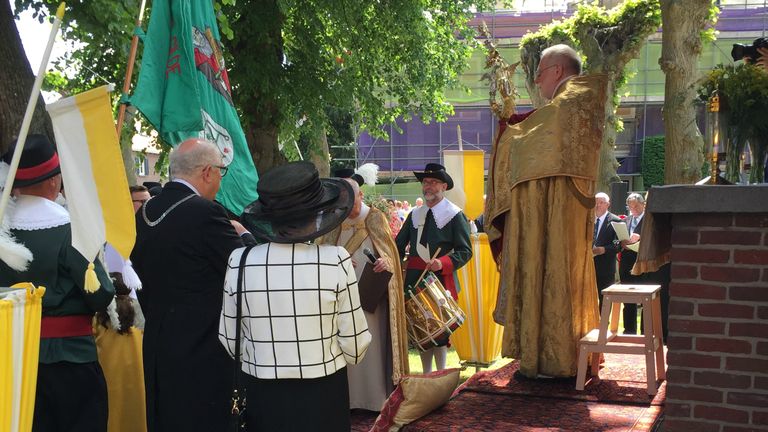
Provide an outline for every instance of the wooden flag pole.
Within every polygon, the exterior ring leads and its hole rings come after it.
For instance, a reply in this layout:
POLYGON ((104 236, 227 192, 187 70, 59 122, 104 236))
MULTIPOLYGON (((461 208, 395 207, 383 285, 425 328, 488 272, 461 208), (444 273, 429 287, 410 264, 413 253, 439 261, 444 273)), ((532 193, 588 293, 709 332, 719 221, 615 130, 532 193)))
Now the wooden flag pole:
MULTIPOLYGON (((139 36, 134 32, 131 44, 122 91, 123 95, 127 95, 130 90, 134 65, 139 41, 139 36)), ((126 103, 122 102, 119 107, 116 129, 119 141, 122 128, 125 118, 126 110, 126 103)), ((144 12, 145 10, 146 0, 141 0, 139 14, 136 21, 135 28, 140 28, 142 24, 144 12)))
POLYGON ((463 151, 463 146, 461 133, 461 129, 460 125, 457 125, 458 144, 459 150, 459 151, 463 151))
POLYGON ((65 3, 62 1, 57 9, 47 43, 32 89, 23 119, 7 177, 5 183, 0 202, 0 221, 2 221, 10 196, 21 155, 23 150, 39 95, 43 79, 44 79, 51 53, 54 42, 62 21, 65 9, 65 3))

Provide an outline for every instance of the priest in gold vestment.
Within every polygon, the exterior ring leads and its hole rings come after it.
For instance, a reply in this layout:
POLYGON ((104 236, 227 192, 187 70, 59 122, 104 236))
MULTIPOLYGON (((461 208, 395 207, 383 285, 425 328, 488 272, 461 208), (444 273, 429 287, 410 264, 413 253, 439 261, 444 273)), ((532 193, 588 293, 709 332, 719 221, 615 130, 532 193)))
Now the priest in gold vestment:
POLYGON ((577 52, 564 45, 556 45, 543 51, 535 81, 542 95, 551 101, 528 116, 514 116, 520 123, 510 124, 500 132, 492 155, 485 220, 485 225, 501 274, 499 291, 494 319, 504 327, 502 354, 519 360, 520 372, 528 378, 576 376, 579 339, 598 326, 598 300, 595 287, 595 274, 591 247, 594 223, 595 186, 604 124, 607 78, 601 75, 581 76, 581 62, 577 52))
POLYGON ((368 260, 362 251, 369 248, 378 258, 373 268, 375 272, 386 270, 393 274, 386 288, 387 293, 382 298, 374 311, 364 311, 372 339, 364 359, 356 365, 349 365, 347 369, 349 386, 350 408, 380 411, 385 401, 404 375, 409 374, 408 351, 403 290, 403 281, 398 252, 390 230, 387 217, 378 209, 369 207, 362 202, 363 194, 359 187, 364 177, 352 173, 352 169, 336 171, 336 176, 343 177, 352 185, 355 192, 355 201, 352 211, 346 220, 337 228, 317 240, 317 244, 330 244, 345 247, 351 256, 355 267, 356 276, 359 280, 368 260))

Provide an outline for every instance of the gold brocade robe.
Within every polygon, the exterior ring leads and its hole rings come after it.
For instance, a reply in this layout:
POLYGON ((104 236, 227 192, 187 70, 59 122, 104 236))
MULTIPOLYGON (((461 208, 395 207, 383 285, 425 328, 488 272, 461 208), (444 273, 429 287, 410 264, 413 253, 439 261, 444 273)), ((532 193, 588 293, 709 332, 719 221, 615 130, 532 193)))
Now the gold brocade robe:
POLYGON ((94 335, 98 351, 98 357, 99 363, 103 370, 107 386, 109 414, 107 432, 143 432, 147 431, 146 420, 146 408, 142 353, 142 340, 143 332, 133 326, 129 334, 119 334, 113 329, 94 324, 94 335))
POLYGON ((521 373, 531 378, 540 374, 559 377, 567 377, 576 375, 578 340, 599 324, 597 291, 591 247, 594 223, 594 194, 604 122, 607 84, 606 75, 573 77, 565 83, 552 101, 521 122, 506 128, 494 149, 491 161, 485 223, 494 250, 500 252, 496 259, 502 273, 494 319, 504 327, 502 355, 519 359, 521 373))
MULTIPOLYGON (((391 338, 392 366, 392 380, 394 385, 398 385, 403 375, 409 374, 408 353, 408 345, 406 329, 402 273, 398 252, 391 233, 387 219, 381 211, 371 207, 364 223, 355 227, 355 232, 349 240, 343 245, 351 255, 361 246, 365 239, 369 236, 377 255, 387 261, 393 274, 388 286, 389 324, 391 338)), ((316 243, 337 245, 342 228, 340 226, 317 239, 316 243)))

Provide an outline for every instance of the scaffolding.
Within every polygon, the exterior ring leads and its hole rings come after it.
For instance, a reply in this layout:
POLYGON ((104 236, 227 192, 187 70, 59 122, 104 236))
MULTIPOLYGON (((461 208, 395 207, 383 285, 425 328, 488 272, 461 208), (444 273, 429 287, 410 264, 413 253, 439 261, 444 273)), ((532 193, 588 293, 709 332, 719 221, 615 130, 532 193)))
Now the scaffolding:
MULTIPOLYGON (((387 179, 389 187, 378 187, 376 191, 388 196, 396 195, 394 184, 412 178, 412 171, 422 169, 427 162, 440 162, 442 150, 458 148, 457 126, 461 126, 463 146, 486 151, 486 166, 497 127, 496 121, 488 106, 486 85, 481 79, 485 62, 484 53, 478 49, 471 57, 469 68, 460 78, 461 83, 469 89, 469 93, 458 90, 447 91, 447 97, 454 107, 455 114, 442 123, 423 123, 416 115, 409 123, 399 119, 385 130, 387 139, 376 138, 364 132, 356 133, 354 159, 336 158, 357 166, 370 162, 378 164, 381 169, 380 176, 387 179)), ((621 164, 619 175, 630 181, 639 175, 641 168, 642 142, 646 137, 664 134, 661 111, 664 99, 664 75, 657 63, 661 53, 661 29, 655 34, 650 36, 637 58, 628 64, 627 69, 631 77, 625 88, 618 90, 622 96, 618 114, 624 121, 624 131, 617 136, 616 157, 621 164)), ((698 62, 698 68, 702 73, 721 63, 731 63, 730 49, 733 43, 751 43, 756 37, 765 37, 768 30, 768 0, 737 0, 720 2, 721 13, 717 23, 718 39, 704 48, 698 62)), ((547 10, 518 12, 500 10, 485 14, 478 14, 471 24, 475 26, 485 21, 492 37, 499 42, 499 51, 511 63, 519 59, 519 39, 528 31, 535 31, 554 20, 567 18, 573 11, 562 4, 549 3, 547 10)), ((514 79, 519 95, 517 112, 526 112, 532 108, 525 86, 522 72, 519 68, 514 79)))

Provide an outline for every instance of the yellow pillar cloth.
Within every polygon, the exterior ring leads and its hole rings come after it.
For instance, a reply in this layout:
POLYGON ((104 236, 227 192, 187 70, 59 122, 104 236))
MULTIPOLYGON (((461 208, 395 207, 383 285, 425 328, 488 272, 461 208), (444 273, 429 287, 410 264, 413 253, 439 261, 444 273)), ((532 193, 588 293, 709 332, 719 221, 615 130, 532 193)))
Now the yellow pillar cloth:
POLYGON ((497 296, 499 280, 499 274, 489 246, 487 234, 480 233, 472 236, 471 242, 473 255, 466 265, 460 268, 457 272, 458 281, 461 287, 458 296, 459 307, 466 313, 466 320, 451 337, 451 343, 455 348, 460 359, 466 361, 482 364, 490 364, 501 354, 501 348, 503 328, 492 319, 497 296))
POLYGON ((521 373, 529 377, 544 375, 560 377, 574 376, 576 372, 578 340, 598 325, 597 293, 591 247, 594 222, 594 194, 605 115, 607 78, 604 74, 572 78, 566 82, 552 101, 521 122, 506 128, 493 152, 486 217, 489 239, 501 253, 497 260, 500 264, 501 279, 494 319, 505 326, 501 354, 519 359, 521 373))

